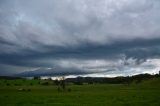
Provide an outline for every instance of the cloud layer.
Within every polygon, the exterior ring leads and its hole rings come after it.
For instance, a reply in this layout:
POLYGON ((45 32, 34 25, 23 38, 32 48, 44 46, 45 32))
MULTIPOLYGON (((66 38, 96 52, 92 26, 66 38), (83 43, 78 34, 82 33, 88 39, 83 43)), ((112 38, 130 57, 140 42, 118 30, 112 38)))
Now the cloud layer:
MULTIPOLYGON (((2 75, 6 72, 7 74, 12 73, 24 72, 26 70, 35 70, 41 68, 56 68, 56 73, 63 73, 62 69, 78 70, 74 72, 76 73, 79 69, 85 73, 108 72, 116 73, 120 71, 120 73, 126 69, 125 73, 134 68, 132 74, 136 73, 136 67, 139 67, 140 72, 144 72, 142 64, 150 64, 146 61, 151 60, 158 61, 160 54, 160 13, 159 15, 160 4, 159 0, 103 0, 99 1, 95 0, 65 0, 61 1, 53 0, 32 0, 28 1, 24 0, 16 0, 12 1, 6 0, 1 0, 0 4, 0 65, 1 69, 0 74, 2 75), (13 69, 10 67, 19 67, 18 72, 10 69, 13 69), (119 61, 123 61, 120 64, 119 61), (3 69, 6 70, 4 73, 3 69), (7 65, 9 65, 7 69, 7 65)), ((151 63, 151 73, 156 70, 160 67, 151 63)))

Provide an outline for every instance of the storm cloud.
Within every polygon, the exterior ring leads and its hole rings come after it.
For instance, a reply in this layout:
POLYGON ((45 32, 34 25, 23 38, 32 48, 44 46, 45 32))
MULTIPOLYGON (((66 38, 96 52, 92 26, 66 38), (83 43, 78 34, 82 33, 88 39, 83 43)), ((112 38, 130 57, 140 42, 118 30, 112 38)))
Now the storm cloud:
POLYGON ((107 75, 130 75, 147 72, 148 73, 154 73, 159 71, 160 65, 158 65, 160 57, 160 16, 159 12, 160 6, 160 0, 99 0, 101 1, 93 0, 63 0, 59 1, 55 0, 20 0, 22 1, 16 0, 12 1, 8 0, 1 0, 0 3, 0 75, 11 75, 25 72, 36 72, 39 76, 40 70, 45 71, 45 76, 49 67, 50 71, 47 75, 59 75, 65 73, 65 75, 76 74, 82 74, 99 73, 107 75))

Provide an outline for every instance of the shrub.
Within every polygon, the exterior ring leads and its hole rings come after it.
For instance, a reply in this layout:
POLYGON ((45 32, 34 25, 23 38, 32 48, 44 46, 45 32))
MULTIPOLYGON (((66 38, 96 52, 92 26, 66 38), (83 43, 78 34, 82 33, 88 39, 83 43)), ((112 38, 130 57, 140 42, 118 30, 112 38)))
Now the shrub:
POLYGON ((5 85, 10 86, 10 84, 8 83, 5 85))
POLYGON ((49 82, 44 82, 42 83, 40 84, 42 85, 49 85, 49 82))
POLYGON ((27 91, 31 91, 31 89, 27 89, 27 91))
POLYGON ((68 88, 67 91, 70 92, 71 92, 71 88, 68 88))

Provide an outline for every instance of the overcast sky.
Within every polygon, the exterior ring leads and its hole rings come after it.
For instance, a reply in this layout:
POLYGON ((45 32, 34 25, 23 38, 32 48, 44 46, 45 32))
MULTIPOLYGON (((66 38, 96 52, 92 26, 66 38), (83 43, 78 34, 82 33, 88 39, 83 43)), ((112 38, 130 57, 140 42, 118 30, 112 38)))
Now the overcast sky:
POLYGON ((160 0, 0 0, 0 75, 12 75, 22 73, 30 73, 36 75, 86 75, 90 74, 94 76, 108 76, 131 75, 142 73, 157 73, 160 69, 160 0))

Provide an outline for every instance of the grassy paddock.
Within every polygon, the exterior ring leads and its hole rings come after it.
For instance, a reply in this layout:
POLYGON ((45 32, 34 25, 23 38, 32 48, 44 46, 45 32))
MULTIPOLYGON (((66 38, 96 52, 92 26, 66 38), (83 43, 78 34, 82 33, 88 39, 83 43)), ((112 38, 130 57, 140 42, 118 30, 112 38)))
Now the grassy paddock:
POLYGON ((48 86, 38 85, 39 81, 33 81, 33 80, 28 83, 27 81, 19 81, 21 80, 15 81, 7 81, 1 80, 0 87, 0 106, 58 106, 110 106, 160 106, 160 78, 154 78, 154 79, 143 81, 139 84, 136 84, 132 83, 131 85, 111 84, 103 84, 81 85, 69 85, 66 87, 71 88, 71 92, 58 92, 56 86, 50 85, 48 86), (15 82, 21 84, 19 85, 11 84, 15 82), (21 83, 25 83, 24 82, 28 84, 29 85, 22 85, 21 83), (19 90, 23 88, 25 91, 19 90), (9 85, 4 84, 9 82, 9 85), (26 90, 30 89, 30 91, 26 90), (32 85, 29 84, 32 83, 32 85))

